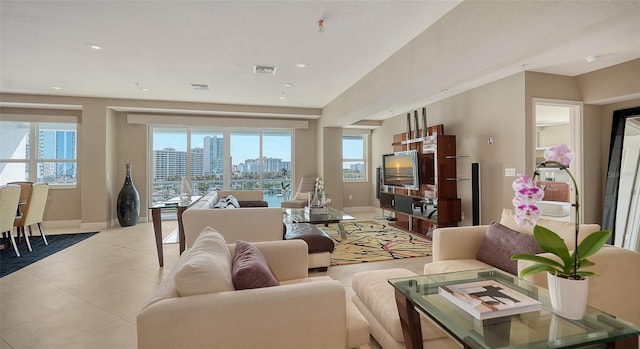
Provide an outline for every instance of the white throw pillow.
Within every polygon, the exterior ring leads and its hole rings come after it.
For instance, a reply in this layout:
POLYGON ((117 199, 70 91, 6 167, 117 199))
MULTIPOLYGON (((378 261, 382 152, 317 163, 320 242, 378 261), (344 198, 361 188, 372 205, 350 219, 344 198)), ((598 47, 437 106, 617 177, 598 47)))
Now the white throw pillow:
POLYGON ((195 241, 191 249, 187 252, 186 259, 179 265, 174 277, 176 288, 180 296, 188 296, 200 294, 212 293, 235 290, 232 279, 232 258, 226 242, 220 233, 210 227, 206 227, 201 233, 195 241))

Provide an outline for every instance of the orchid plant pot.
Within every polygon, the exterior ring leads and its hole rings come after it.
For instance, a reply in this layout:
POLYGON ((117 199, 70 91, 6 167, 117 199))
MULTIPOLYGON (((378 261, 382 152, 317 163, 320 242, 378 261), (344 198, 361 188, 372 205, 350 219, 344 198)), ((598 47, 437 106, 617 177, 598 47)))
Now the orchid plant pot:
POLYGON ((555 314, 571 320, 579 320, 583 318, 586 309, 588 294, 588 278, 584 278, 580 280, 565 278, 557 276, 551 273, 547 273, 547 278, 550 297, 553 310, 555 314))
POLYGON ((582 319, 586 308, 588 292, 588 277, 595 276, 595 272, 583 269, 596 264, 587 258, 600 250, 609 239, 611 232, 606 230, 592 233, 579 242, 578 237, 580 225, 579 197, 578 186, 574 177, 567 167, 574 157, 567 145, 558 145, 546 150, 544 156, 546 160, 537 166, 532 176, 522 176, 514 181, 512 186, 516 193, 513 201, 516 211, 515 222, 522 226, 534 225, 533 235, 542 251, 555 255, 558 259, 551 259, 537 254, 521 253, 513 255, 511 259, 532 261, 536 263, 520 271, 520 277, 540 272, 547 272, 548 286, 553 310, 557 315, 573 320, 582 319), (544 190, 536 185, 534 181, 539 174, 538 169, 549 166, 558 167, 569 175, 574 187, 575 231, 571 247, 558 235, 552 231, 536 224, 541 212, 536 203, 544 198, 544 190))

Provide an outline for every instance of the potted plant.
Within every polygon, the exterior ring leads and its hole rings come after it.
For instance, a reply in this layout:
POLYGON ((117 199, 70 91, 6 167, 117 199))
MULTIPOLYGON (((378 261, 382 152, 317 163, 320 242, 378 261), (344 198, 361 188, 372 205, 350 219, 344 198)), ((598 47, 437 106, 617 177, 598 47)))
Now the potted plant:
POLYGON ((522 226, 534 225, 534 237, 541 249, 556 256, 557 259, 531 254, 517 254, 511 257, 515 260, 528 260, 536 263, 520 271, 520 277, 540 272, 547 272, 548 285, 553 309, 556 314, 571 319, 579 319, 583 317, 586 306, 588 290, 588 276, 595 276, 594 272, 582 269, 595 264, 587 258, 601 249, 608 240, 611 234, 608 230, 595 232, 589 235, 578 244, 578 235, 580 222, 579 207, 579 194, 577 184, 568 167, 573 158, 573 154, 566 144, 548 148, 544 154, 546 160, 536 167, 532 176, 521 176, 512 184, 516 194, 513 200, 516 214, 516 223, 522 226), (575 234, 571 250, 560 236, 551 230, 535 224, 540 215, 539 209, 536 203, 544 197, 544 191, 535 185, 535 179, 539 174, 539 168, 554 166, 566 172, 572 180, 575 191, 575 234))

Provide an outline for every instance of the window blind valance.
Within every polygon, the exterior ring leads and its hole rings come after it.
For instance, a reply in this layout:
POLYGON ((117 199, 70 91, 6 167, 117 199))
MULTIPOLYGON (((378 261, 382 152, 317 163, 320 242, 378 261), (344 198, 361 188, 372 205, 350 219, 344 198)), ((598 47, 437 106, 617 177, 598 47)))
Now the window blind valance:
POLYGON ((77 123, 79 118, 75 116, 65 115, 47 115, 25 114, 6 114, 2 113, 4 114, 0 114, 0 121, 9 121, 32 122, 37 122, 60 123, 77 123))

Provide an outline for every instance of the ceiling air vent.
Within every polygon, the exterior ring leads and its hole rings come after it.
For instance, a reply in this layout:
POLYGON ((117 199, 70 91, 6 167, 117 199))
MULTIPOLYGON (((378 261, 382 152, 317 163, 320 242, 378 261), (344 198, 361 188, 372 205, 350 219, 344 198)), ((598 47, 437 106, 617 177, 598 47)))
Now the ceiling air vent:
POLYGON ((275 75, 276 71, 276 67, 269 66, 265 66, 255 65, 254 68, 254 74, 273 75, 275 75))
POLYGON ((207 91, 209 90, 209 88, 208 84, 202 84, 192 83, 191 85, 192 89, 196 90, 207 91))

